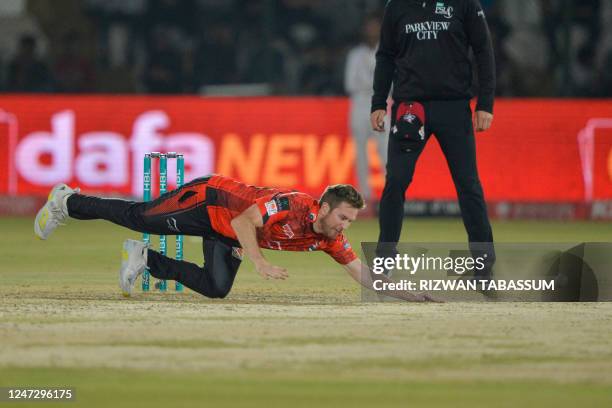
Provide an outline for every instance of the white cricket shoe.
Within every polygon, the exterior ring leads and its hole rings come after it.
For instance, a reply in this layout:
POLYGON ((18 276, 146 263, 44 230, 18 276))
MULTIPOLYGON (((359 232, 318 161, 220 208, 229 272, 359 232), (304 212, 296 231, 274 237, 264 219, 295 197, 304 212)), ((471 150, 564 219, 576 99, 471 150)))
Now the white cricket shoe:
POLYGON ((66 202, 68 197, 75 193, 80 193, 79 189, 72 189, 65 184, 56 184, 49 194, 48 199, 44 206, 37 213, 34 224, 34 230, 36 235, 42 240, 46 240, 51 233, 60 225, 65 225, 64 222, 68 216, 68 212, 66 202))
POLYGON ((147 255, 148 245, 140 241, 129 239, 123 242, 121 268, 119 274, 119 283, 123 294, 126 298, 130 296, 137 278, 142 274, 146 267, 147 263, 147 255))

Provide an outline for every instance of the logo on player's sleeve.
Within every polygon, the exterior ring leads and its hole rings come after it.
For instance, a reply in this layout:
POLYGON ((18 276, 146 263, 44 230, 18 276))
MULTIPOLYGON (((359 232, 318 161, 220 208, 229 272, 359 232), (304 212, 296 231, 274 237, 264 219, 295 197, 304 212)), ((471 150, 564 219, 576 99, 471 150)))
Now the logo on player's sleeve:
POLYGON ((344 249, 347 250, 351 249, 351 246, 349 242, 345 242, 343 246, 344 249))
POLYGON ((265 205, 266 211, 269 216, 271 216, 278 213, 278 208, 277 204, 275 200, 272 200, 265 203, 265 205))

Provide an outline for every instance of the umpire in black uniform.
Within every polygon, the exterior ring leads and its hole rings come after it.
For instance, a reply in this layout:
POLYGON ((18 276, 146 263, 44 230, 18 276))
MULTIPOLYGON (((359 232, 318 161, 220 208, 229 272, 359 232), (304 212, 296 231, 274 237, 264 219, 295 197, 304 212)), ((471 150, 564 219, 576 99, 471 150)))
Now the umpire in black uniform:
MULTIPOLYGON (((484 131, 491 127, 495 86, 495 66, 493 50, 485 14, 478 0, 388 0, 382 23, 380 43, 377 53, 371 113, 371 122, 374 130, 383 131, 387 96, 393 82, 392 127, 389 134, 387 171, 385 184, 380 205, 380 223, 379 252, 383 251, 381 243, 397 243, 400 236, 404 209, 405 193, 412 179, 417 160, 431 134, 435 135, 446 158, 456 189, 464 223, 474 256, 485 254, 491 266, 495 259, 492 230, 489 221, 483 193, 477 170, 474 131, 484 131), (472 68, 469 57, 470 47, 475 55, 479 84, 478 100, 473 118, 469 102, 472 97, 472 68)), ((490 267, 479 273, 488 277, 490 267)))

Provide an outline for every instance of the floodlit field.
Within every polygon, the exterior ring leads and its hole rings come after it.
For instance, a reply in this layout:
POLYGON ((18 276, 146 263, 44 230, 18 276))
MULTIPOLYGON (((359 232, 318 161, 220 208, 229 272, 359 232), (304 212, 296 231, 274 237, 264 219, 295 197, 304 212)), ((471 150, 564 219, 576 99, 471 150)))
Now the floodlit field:
MULTIPOLYGON (((200 407, 250 406, 291 407, 349 406, 506 407, 526 406, 587 407, 612 407, 612 304, 529 303, 363 304, 358 286, 323 253, 266 253, 273 262, 289 268, 290 278, 283 282, 262 281, 247 261, 241 269, 230 297, 216 302, 191 293, 137 293, 131 300, 120 297, 117 278, 121 240, 139 235, 103 222, 74 222, 44 242, 34 238, 31 219, 2 218, 0 253, 4 261, 0 271, 0 386, 55 386, 76 388, 76 406, 151 407, 163 406, 200 407)), ((540 241, 612 241, 611 224, 591 223, 503 222, 494 225, 497 240, 509 242, 540 241)), ((403 241, 461 241, 466 238, 460 220, 413 220, 405 225, 403 241)), ((378 229, 375 221, 359 221, 348 233, 355 247, 362 241, 375 241, 378 229)), ((202 258, 200 239, 185 239, 185 258, 200 263, 202 258)))

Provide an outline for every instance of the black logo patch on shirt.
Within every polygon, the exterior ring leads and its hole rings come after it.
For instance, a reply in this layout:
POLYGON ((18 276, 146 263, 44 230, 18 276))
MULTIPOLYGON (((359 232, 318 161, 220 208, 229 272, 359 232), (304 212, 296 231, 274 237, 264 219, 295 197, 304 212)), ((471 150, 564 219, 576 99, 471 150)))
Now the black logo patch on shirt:
POLYGON ((289 199, 286 197, 276 197, 275 200, 277 207, 278 211, 281 212, 279 211, 289 210, 290 206, 289 205, 289 199))

